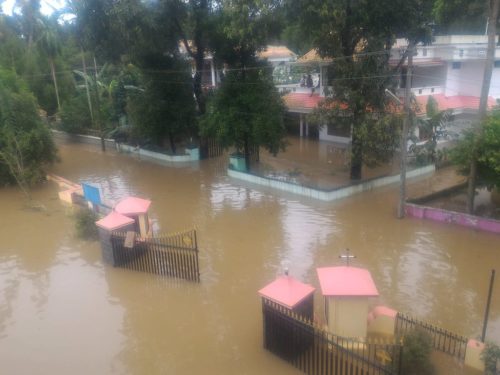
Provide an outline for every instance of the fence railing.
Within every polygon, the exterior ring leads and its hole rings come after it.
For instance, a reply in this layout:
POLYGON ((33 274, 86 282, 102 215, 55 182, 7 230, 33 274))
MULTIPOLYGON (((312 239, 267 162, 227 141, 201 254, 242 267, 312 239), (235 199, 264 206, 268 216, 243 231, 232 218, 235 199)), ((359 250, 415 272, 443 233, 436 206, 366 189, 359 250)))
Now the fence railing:
POLYGON ((391 375, 398 374, 401 366, 402 346, 393 342, 389 343, 369 341, 359 341, 334 335, 271 301, 263 299, 264 348, 286 361, 304 373, 316 375, 391 375))
POLYGON ((139 237, 135 238, 132 245, 125 246, 126 233, 120 233, 114 232, 111 237, 115 266, 140 271, 192 281, 200 282, 197 239, 195 230, 170 235, 150 237, 145 238, 139 237))
POLYGON ((221 156, 224 151, 223 147, 213 138, 201 138, 200 141, 200 158, 203 159, 211 158, 221 156))
POLYGON ((406 333, 415 329, 421 329, 428 333, 432 337, 434 349, 456 357, 461 360, 464 360, 468 341, 467 337, 451 332, 447 330, 425 322, 414 318, 402 313, 398 313, 396 320, 396 337, 403 338, 406 333))

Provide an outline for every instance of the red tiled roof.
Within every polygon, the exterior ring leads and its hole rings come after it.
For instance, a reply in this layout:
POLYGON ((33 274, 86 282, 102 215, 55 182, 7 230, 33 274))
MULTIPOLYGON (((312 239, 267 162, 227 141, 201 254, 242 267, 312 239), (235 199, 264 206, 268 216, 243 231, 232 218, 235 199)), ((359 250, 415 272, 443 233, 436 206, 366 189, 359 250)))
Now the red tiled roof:
MULTIPOLYGON (((478 110, 480 98, 475 96, 446 96, 443 94, 436 94, 432 97, 437 101, 439 110, 459 110, 461 109, 478 110)), ((298 111, 306 111, 308 112, 318 107, 319 103, 325 98, 317 94, 295 93, 289 93, 283 97, 285 104, 291 112, 298 111)), ((418 114, 425 114, 426 106, 428 99, 430 95, 416 96, 417 103, 419 107, 418 114)), ((496 105, 496 101, 493 97, 489 97, 488 102, 488 108, 491 109, 496 105)), ((401 113, 401 106, 396 106, 393 110, 401 113)))
MULTIPOLYGON (((467 109, 478 110, 480 98, 475 96, 446 96, 443 94, 436 94, 432 97, 437 101, 439 110, 448 110, 467 109)), ((424 95, 422 96, 417 96, 416 98, 420 108, 418 112, 422 114, 425 113, 426 104, 430 95, 424 95)), ((488 97, 488 107, 490 109, 496 105, 496 100, 492 97, 488 97)))
POLYGON ((292 308, 314 292, 315 288, 310 285, 301 282, 290 276, 282 276, 258 291, 261 296, 274 301, 288 308, 292 308))
POLYGON ((258 55, 261 58, 265 58, 269 59, 274 58, 296 58, 296 54, 289 49, 285 46, 278 46, 268 45, 265 50, 259 52, 258 55))
POLYGON ((283 97, 285 104, 289 110, 304 111, 309 111, 317 107, 321 100, 325 99, 318 94, 298 93, 289 93, 283 97))

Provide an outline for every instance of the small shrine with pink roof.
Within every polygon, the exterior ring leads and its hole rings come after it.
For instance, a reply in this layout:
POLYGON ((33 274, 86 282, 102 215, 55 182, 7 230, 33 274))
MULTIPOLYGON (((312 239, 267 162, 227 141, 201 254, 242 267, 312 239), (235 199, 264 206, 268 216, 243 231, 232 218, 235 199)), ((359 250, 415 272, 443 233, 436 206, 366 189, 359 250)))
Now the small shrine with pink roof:
POLYGON ((369 309, 369 300, 373 297, 378 297, 379 294, 371 275, 367 269, 348 266, 339 266, 335 267, 328 267, 318 268, 317 271, 322 294, 325 300, 325 315, 329 331, 339 336, 365 338, 367 334, 367 320, 369 309))

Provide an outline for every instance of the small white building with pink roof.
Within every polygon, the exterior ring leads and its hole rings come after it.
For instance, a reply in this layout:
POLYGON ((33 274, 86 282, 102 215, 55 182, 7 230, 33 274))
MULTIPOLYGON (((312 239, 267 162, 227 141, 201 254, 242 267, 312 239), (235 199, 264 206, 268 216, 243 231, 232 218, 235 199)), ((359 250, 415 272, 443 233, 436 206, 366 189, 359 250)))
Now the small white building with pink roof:
POLYGON ((325 305, 325 317, 329 331, 339 336, 348 337, 365 338, 367 334, 367 321, 370 299, 380 296, 371 275, 368 270, 361 268, 346 266, 337 266, 335 267, 325 267, 316 269, 325 305))

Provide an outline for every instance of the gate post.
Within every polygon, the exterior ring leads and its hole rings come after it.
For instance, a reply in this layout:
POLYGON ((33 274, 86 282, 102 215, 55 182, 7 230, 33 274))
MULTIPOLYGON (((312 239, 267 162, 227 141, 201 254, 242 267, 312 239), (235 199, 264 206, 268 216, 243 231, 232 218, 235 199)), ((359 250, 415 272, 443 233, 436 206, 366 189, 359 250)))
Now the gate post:
POLYGON ((112 231, 134 231, 134 227, 135 221, 130 218, 113 211, 111 213, 102 219, 96 222, 98 228, 100 244, 101 244, 101 251, 104 262, 114 267, 116 264, 116 260, 113 253, 112 236, 112 231))

